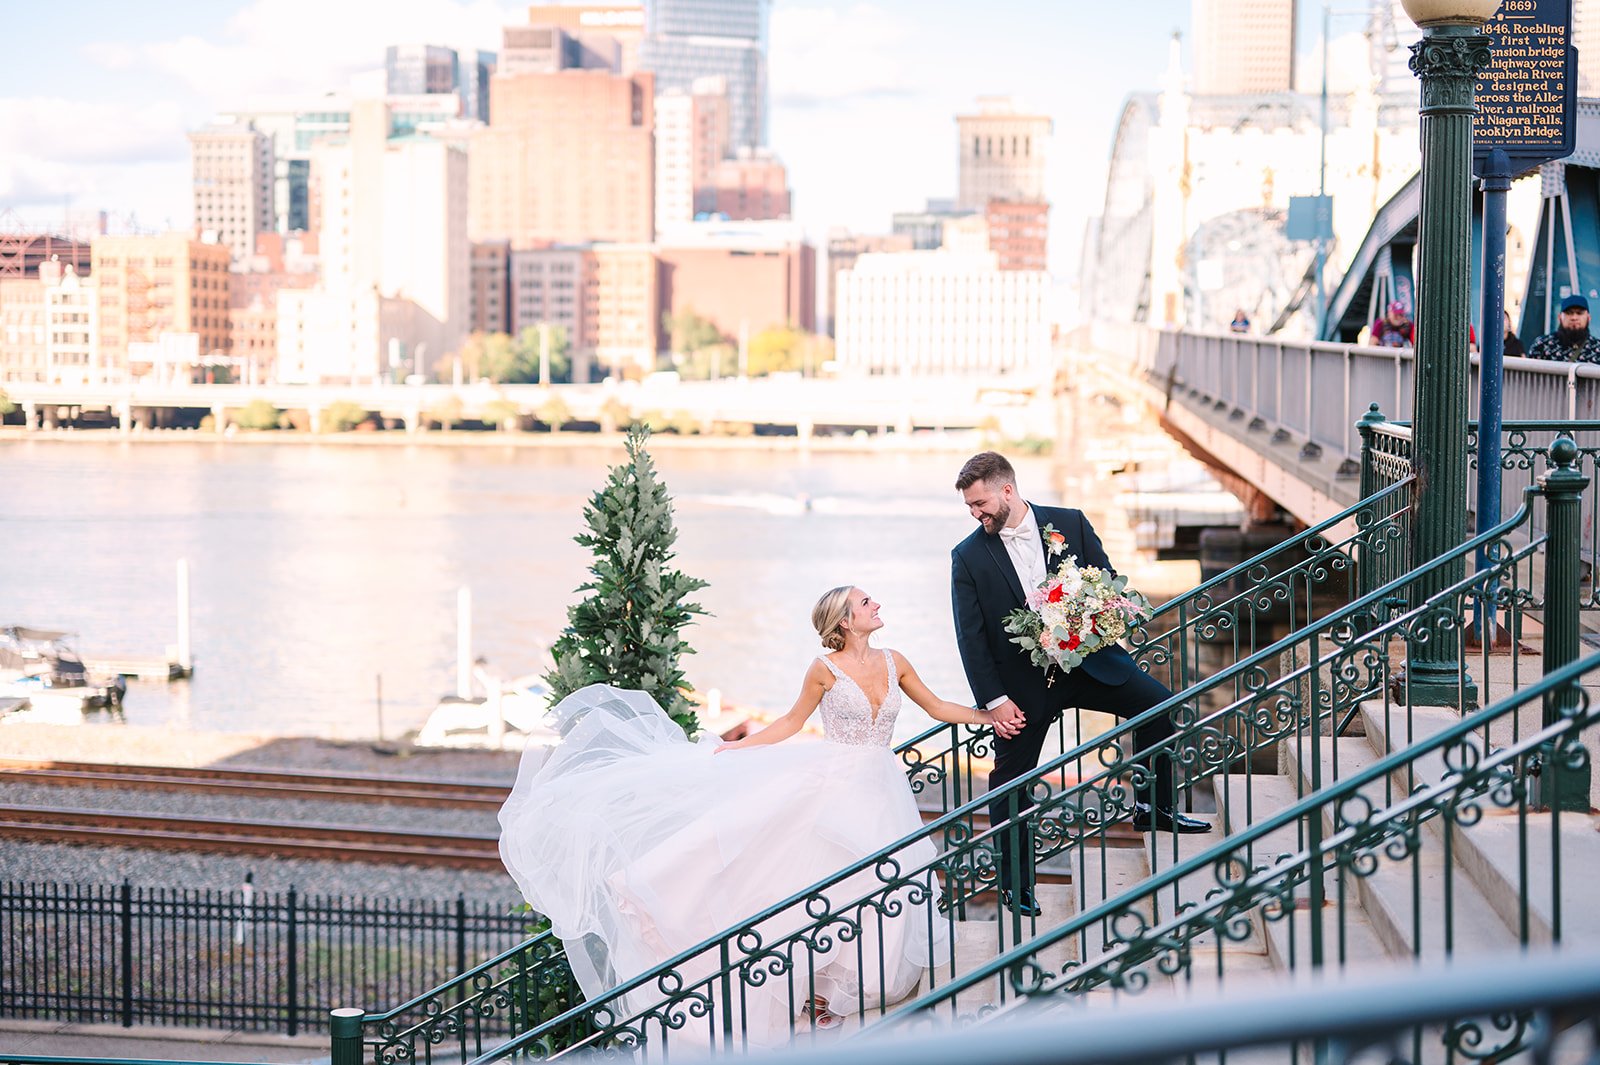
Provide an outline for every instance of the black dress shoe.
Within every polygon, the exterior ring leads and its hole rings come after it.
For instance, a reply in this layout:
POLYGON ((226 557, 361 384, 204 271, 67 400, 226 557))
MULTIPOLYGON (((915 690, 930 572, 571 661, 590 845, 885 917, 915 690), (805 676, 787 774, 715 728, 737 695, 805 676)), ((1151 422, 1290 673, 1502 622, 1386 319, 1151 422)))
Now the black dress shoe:
POLYGON ((1147 803, 1137 803, 1132 821, 1133 827, 1139 832, 1160 831, 1187 834, 1205 833, 1211 831, 1212 826, 1207 822, 1185 815, 1170 808, 1160 808, 1152 809, 1147 803))
POLYGON ((1034 917, 1042 915, 1042 910, 1035 898, 1031 889, 1023 889, 1017 893, 1007 889, 1001 889, 1000 894, 1001 903, 1007 908, 1024 917, 1034 917))

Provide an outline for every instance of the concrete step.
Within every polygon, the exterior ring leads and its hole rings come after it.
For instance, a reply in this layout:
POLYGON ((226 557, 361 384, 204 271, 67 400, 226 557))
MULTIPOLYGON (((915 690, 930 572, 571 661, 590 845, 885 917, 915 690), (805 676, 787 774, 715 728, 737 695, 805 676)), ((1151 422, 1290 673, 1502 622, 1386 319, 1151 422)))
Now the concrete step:
MULTIPOLYGON (((1516 950, 1516 939, 1467 870, 1453 860, 1439 838, 1429 833, 1412 853, 1393 859, 1386 848, 1380 848, 1372 874, 1360 877, 1351 868, 1327 871, 1324 890, 1331 906, 1343 890, 1345 907, 1357 902, 1365 911, 1375 933, 1393 956, 1429 959, 1516 950)), ((1325 741, 1318 747, 1323 782, 1349 778, 1380 760, 1377 750, 1385 741, 1369 734, 1366 738, 1325 741)), ((1361 792, 1373 810, 1381 810, 1407 793, 1402 781, 1374 781, 1361 792)), ((1300 775, 1300 786, 1310 795, 1310 778, 1309 745, 1286 746, 1285 758, 1300 775)), ((1323 829, 1333 831, 1334 810, 1324 810, 1323 829)), ((1413 723, 1423 718, 1413 714, 1413 723)))
MULTIPOLYGON (((1470 825, 1435 816, 1426 823, 1432 840, 1443 841, 1447 828, 1453 854, 1515 939, 1546 946, 1559 940, 1566 942, 1595 942, 1600 935, 1600 910, 1593 906, 1590 891, 1600 878, 1600 821, 1593 814, 1563 813, 1558 820, 1551 814, 1501 807, 1486 800, 1480 804, 1483 816, 1470 825), (1558 899, 1554 873, 1559 867, 1562 881, 1558 899)), ((1428 738, 1461 719, 1455 711, 1444 708, 1416 708, 1407 721, 1402 707, 1385 712, 1381 702, 1363 706, 1373 744, 1378 750, 1428 738)), ((1415 785, 1437 783, 1447 768, 1442 754, 1432 753, 1418 760, 1415 785)))

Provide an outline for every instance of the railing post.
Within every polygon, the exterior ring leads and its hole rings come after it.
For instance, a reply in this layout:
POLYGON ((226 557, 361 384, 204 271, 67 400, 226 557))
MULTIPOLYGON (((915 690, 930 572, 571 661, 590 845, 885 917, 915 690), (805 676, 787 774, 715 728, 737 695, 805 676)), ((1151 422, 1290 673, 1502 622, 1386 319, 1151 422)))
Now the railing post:
MULTIPOLYGON (((1361 500, 1369 500, 1379 489, 1376 463, 1374 459, 1375 428, 1387 421, 1378 404, 1374 401, 1356 424, 1361 440, 1360 472, 1358 492, 1361 500)), ((1359 596, 1364 596, 1378 587, 1379 583, 1374 572, 1376 564, 1369 541, 1360 544, 1360 553, 1357 591, 1359 596)), ((1368 512, 1375 525, 1378 516, 1375 512, 1368 512)))
POLYGON ((458 975, 466 971, 466 907, 463 893, 458 893, 456 904, 456 971, 458 975))
POLYGON ((125 877, 120 889, 120 919, 122 935, 121 950, 121 976, 122 980, 121 1003, 122 1027, 131 1028, 133 1024, 133 1003, 134 981, 132 939, 133 935, 132 894, 131 881, 125 877))
POLYGON ((291 885, 287 893, 286 911, 287 915, 286 938, 286 991, 287 1035, 292 1036, 297 1035, 299 998, 297 957, 297 935, 296 912, 298 901, 296 889, 291 885))
POLYGON ((363 1010, 345 1007, 330 1010, 330 1065, 361 1065, 364 1051, 362 1040, 362 1023, 365 1015, 363 1010))
MULTIPOLYGON (((1590 481, 1575 468, 1579 449, 1572 438, 1563 434, 1551 446, 1550 459, 1554 467, 1541 476, 1539 484, 1546 506, 1543 670, 1545 677, 1578 659, 1579 644, 1581 498, 1590 481)), ((1557 766, 1556 751, 1548 750, 1543 757, 1544 766, 1539 778, 1538 807, 1587 812, 1589 808, 1590 770, 1587 761, 1580 767, 1557 766)), ((1543 725, 1549 727, 1571 713, 1576 705, 1577 685, 1546 693, 1543 704, 1543 725)))

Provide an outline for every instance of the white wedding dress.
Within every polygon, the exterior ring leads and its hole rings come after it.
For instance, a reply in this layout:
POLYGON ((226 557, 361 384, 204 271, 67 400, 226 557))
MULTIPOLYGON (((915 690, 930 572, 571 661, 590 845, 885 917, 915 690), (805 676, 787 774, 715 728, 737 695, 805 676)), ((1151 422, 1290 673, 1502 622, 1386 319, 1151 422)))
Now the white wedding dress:
MULTIPOLYGON (((588 1000, 755 916, 862 858, 917 831, 923 826, 890 738, 902 700, 892 656, 885 650, 890 686, 882 706, 875 710, 858 684, 824 658, 835 679, 819 705, 825 740, 802 739, 714 754, 715 737, 692 744, 647 694, 596 684, 567 696, 550 713, 564 738, 543 763, 526 755, 515 787, 500 813, 502 861, 534 910, 550 919, 588 1000)), ((928 871, 885 895, 882 882, 870 867, 820 893, 849 919, 820 926, 803 903, 780 911, 758 924, 759 944, 747 937, 731 944, 734 1045, 774 1047, 789 1043, 796 1014, 814 994, 842 1015, 900 1000, 913 992, 926 966, 948 959, 949 926, 937 910, 938 880, 928 871), (877 906, 850 905, 866 897, 877 906)), ((714 947, 677 966, 685 987, 708 995, 713 1015, 694 1014, 671 1042, 703 1043, 720 1033, 726 1007, 719 950, 714 947)), ((619 1020, 659 1005, 663 994, 652 979, 608 1013, 619 1020)), ((937 856, 931 841, 918 838, 892 856, 903 874, 926 868, 937 856)), ((652 1021, 645 1038, 659 1038, 652 1021)))

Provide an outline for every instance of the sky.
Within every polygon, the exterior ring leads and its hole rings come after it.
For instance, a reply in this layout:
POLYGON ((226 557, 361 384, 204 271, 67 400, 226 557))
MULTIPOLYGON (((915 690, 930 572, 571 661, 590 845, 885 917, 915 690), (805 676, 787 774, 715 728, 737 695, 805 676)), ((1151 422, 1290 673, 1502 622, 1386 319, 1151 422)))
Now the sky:
MULTIPOLYGON (((955 114, 971 108, 979 95, 1008 95, 1056 120, 1047 178, 1052 206, 1051 263, 1058 276, 1075 271, 1084 223, 1099 210, 1114 131, 1128 93, 1159 88, 1173 31, 1187 33, 1191 0, 1130 0, 1108 4, 1066 0, 774 0, 770 43, 771 146, 789 168, 795 214, 816 240, 838 225, 860 232, 888 232, 891 213, 956 194, 955 114)), ((342 90, 352 75, 381 67, 386 44, 416 41, 498 49, 501 26, 526 21, 526 3, 503 0, 171 0, 135 5, 122 0, 68 0, 64 3, 7 5, 8 61, 0 67, 0 227, 8 207, 24 222, 48 221, 72 212, 102 210, 146 228, 186 227, 191 218, 187 133, 217 113, 267 96, 342 90)), ((1302 9, 1302 52, 1315 29, 1302 9)))

